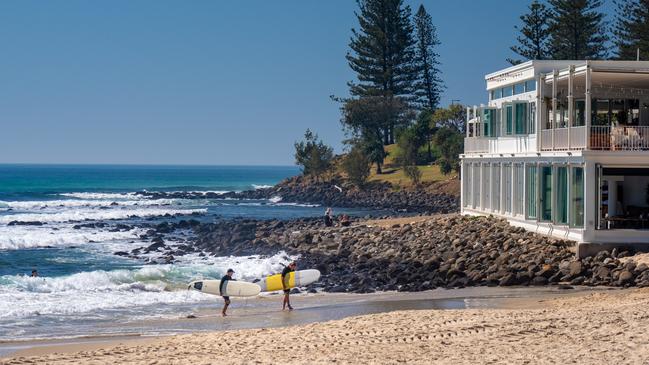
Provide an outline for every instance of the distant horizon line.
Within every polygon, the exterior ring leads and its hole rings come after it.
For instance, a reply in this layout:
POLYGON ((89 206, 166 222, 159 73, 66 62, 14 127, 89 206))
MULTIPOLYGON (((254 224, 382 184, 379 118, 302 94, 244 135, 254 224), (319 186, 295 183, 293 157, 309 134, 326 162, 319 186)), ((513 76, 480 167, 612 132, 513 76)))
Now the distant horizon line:
POLYGON ((0 162, 0 166, 129 166, 133 167, 140 166, 158 166, 181 167, 293 167, 298 168, 298 165, 286 165, 270 164, 266 165, 258 164, 175 164, 153 163, 31 163, 33 162, 25 163, 16 163, 0 162))

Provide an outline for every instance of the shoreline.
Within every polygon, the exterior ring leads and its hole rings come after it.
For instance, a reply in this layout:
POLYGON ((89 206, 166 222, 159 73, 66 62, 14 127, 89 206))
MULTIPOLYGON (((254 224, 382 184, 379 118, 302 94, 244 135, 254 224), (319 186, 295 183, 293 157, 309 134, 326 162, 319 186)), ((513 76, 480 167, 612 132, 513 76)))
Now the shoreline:
POLYGON ((649 316, 640 315, 649 303, 649 288, 605 291, 589 290, 566 296, 546 296, 511 302, 511 308, 496 308, 399 310, 354 316, 328 321, 271 328, 239 329, 140 339, 123 339, 107 343, 71 344, 21 351, 13 356, 0 359, 3 364, 47 363, 54 364, 119 363, 136 363, 158 361, 180 364, 234 363, 241 364, 253 362, 265 364, 286 362, 302 364, 331 362, 364 364, 405 362, 410 363, 448 363, 463 364, 512 362, 543 364, 566 363, 641 363, 649 354, 649 334, 639 330, 649 325, 649 316))
POLYGON ((389 292, 366 294, 336 294, 326 293, 294 296, 293 300, 296 310, 290 313, 279 311, 279 295, 260 297, 255 304, 245 303, 234 298, 229 317, 223 318, 219 315, 221 303, 216 296, 213 310, 202 310, 192 313, 196 318, 189 319, 181 317, 147 320, 148 325, 142 326, 142 322, 123 325, 120 332, 64 338, 32 339, 0 342, 0 362, 6 357, 41 355, 56 352, 71 352, 122 344, 132 344, 185 334, 218 332, 262 328, 279 328, 304 325, 342 319, 355 316, 407 310, 448 310, 541 308, 545 301, 557 298, 576 297, 616 289, 612 288, 590 288, 582 287, 575 290, 561 290, 556 287, 546 287, 494 288, 479 287, 451 290, 443 289, 421 292, 409 293, 389 292), (132 329, 133 324, 149 329, 149 332, 137 332, 132 329))

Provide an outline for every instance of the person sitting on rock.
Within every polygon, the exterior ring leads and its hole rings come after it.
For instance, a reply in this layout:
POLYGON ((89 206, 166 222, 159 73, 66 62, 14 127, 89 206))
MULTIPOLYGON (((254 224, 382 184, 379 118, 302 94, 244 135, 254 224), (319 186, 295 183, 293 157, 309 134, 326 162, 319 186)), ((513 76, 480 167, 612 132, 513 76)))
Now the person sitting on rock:
POLYGON ((333 212, 331 208, 327 208, 324 218, 325 226, 329 227, 333 226, 333 212))
POLYGON ((290 304, 290 297, 289 299, 290 291, 290 287, 289 281, 290 277, 290 273, 295 271, 297 265, 295 260, 288 265, 284 268, 281 274, 281 279, 284 293, 283 308, 284 311, 288 305, 289 312, 293 310, 293 308, 290 304))
POLYGON ((224 300, 224 306, 222 310, 222 316, 227 316, 226 312, 228 307, 230 303, 230 299, 229 296, 223 295, 224 294, 223 290, 226 283, 230 280, 235 281, 232 277, 234 273, 234 269, 228 269, 226 275, 225 275, 221 278, 219 287, 219 291, 224 300))
POLYGON ((351 222, 351 221, 348 215, 344 214, 339 219, 341 226, 345 227, 350 226, 351 222))

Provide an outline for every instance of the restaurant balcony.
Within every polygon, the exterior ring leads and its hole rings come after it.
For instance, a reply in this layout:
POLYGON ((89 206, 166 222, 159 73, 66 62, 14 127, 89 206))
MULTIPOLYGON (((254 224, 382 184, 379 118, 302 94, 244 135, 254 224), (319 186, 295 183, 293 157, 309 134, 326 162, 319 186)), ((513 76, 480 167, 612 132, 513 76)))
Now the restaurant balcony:
POLYGON ((583 150, 629 151, 649 151, 649 126, 593 126, 589 128, 582 126, 578 127, 546 129, 542 130, 540 136, 540 147, 541 151, 560 151, 583 150))

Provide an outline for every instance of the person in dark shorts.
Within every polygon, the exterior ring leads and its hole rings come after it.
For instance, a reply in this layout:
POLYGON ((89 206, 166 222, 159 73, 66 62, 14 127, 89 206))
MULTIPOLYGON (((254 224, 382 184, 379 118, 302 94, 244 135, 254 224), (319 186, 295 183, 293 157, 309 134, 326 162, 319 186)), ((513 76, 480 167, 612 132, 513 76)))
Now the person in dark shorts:
POLYGON ((296 267, 296 262, 292 262, 284 268, 281 275, 283 289, 284 293, 283 308, 284 311, 288 305, 289 312, 294 308, 290 305, 290 301, 289 297, 290 293, 289 283, 290 273, 295 271, 296 267))
POLYGON ((333 211, 331 208, 327 208, 325 213, 324 220, 325 226, 329 227, 333 226, 333 211))
POLYGON ((230 303, 230 299, 229 296, 227 296, 223 295, 223 289, 227 281, 231 280, 233 281, 235 280, 231 277, 234 273, 234 269, 228 269, 226 275, 223 276, 220 281, 219 291, 222 296, 224 300, 224 306, 222 312, 222 316, 227 316, 226 312, 228 307, 230 303))
POLYGON ((38 271, 35 269, 33 269, 31 273, 31 277, 38 277, 39 275, 38 276, 38 271))

